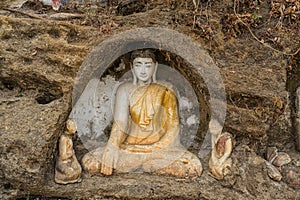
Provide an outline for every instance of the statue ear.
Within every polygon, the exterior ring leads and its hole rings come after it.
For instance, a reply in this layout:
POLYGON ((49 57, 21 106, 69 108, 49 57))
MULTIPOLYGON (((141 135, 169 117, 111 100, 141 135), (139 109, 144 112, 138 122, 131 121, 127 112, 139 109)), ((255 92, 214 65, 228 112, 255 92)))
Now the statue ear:
POLYGON ((156 83, 157 82, 156 77, 158 65, 158 62, 155 63, 155 67, 152 77, 153 83, 156 83))
POLYGON ((137 85, 137 78, 134 72, 132 63, 130 63, 130 66, 133 77, 133 84, 136 85, 137 85))

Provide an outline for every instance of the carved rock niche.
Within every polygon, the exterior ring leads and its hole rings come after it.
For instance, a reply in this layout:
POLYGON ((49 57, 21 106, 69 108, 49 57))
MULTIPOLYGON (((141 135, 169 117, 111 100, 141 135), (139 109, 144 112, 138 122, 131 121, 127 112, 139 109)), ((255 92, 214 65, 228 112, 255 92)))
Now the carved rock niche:
POLYGON ((223 85, 218 69, 213 62, 205 50, 200 46, 182 34, 167 29, 157 28, 148 28, 127 31, 103 42, 89 55, 82 65, 79 71, 74 88, 73 99, 73 109, 69 118, 73 118, 77 121, 78 132, 82 145, 77 148, 79 159, 88 151, 93 149, 106 143, 111 129, 113 113, 113 105, 115 93, 118 86, 122 83, 131 79, 130 60, 130 55, 132 51, 139 49, 150 49, 155 50, 156 58, 159 64, 157 75, 157 80, 169 83, 175 87, 179 104, 179 112, 181 128, 180 137, 181 143, 190 151, 202 158, 208 154, 210 149, 210 131, 208 130, 209 122, 213 120, 218 121, 221 125, 225 117, 226 105, 224 108, 225 93, 223 85))

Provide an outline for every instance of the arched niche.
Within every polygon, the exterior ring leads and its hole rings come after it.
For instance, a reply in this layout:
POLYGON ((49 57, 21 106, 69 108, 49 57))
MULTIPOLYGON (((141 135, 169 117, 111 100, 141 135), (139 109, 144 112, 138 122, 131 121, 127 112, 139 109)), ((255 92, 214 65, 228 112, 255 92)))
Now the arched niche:
POLYGON ((199 126, 194 144, 189 148, 193 151, 198 151, 202 140, 207 141, 204 143, 209 143, 210 139, 210 129, 209 124, 216 124, 208 122, 215 122, 222 127, 225 119, 226 109, 226 97, 222 79, 218 69, 208 54, 197 42, 182 34, 169 29, 161 28, 140 28, 131 30, 115 35, 99 44, 96 49, 92 51, 82 65, 78 73, 74 87, 73 100, 73 105, 75 105, 90 80, 94 78, 102 78, 108 75, 114 76, 117 79, 121 78, 124 74, 130 70, 129 63, 129 55, 133 50, 150 48, 156 50, 157 58, 158 62, 168 66, 178 71, 191 85, 197 97, 200 115, 199 126), (124 62, 125 68, 121 70, 117 70, 120 65, 120 62, 124 62))

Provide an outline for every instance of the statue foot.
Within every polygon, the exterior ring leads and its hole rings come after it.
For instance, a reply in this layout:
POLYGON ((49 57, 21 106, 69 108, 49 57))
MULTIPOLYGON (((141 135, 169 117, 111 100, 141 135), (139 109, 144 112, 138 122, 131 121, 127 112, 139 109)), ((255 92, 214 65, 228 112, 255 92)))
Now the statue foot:
POLYGON ((171 175, 180 178, 192 178, 199 177, 202 173, 203 169, 200 161, 196 156, 191 153, 187 152, 185 152, 183 156, 168 166, 157 170, 154 173, 161 175, 171 175))
POLYGON ((100 172, 101 164, 101 163, 91 156, 87 154, 87 155, 84 156, 82 160, 82 164, 85 171, 86 171, 92 175, 96 174, 100 172))

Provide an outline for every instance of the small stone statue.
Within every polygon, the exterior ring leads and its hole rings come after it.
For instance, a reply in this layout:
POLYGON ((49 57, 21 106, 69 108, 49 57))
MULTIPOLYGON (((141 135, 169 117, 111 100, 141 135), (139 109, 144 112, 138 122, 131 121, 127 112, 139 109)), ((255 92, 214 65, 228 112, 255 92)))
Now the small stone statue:
POLYGON ((225 132, 218 137, 216 142, 213 146, 211 157, 209 163, 209 167, 212 174, 215 178, 219 180, 222 179, 231 172, 232 163, 232 159, 230 157, 234 145, 233 138, 231 134, 227 132, 225 132))
POLYGON ((296 132, 297 144, 297 148, 299 152, 300 150, 300 87, 298 87, 298 89, 296 91, 296 97, 295 106, 296 114, 294 123, 294 127, 296 132))
POLYGON ((74 149, 73 148, 73 144, 71 136, 73 134, 75 134, 77 129, 75 121, 71 119, 68 119, 65 133, 60 137, 59 144, 59 154, 58 158, 56 162, 55 173, 55 182, 60 184, 64 184, 80 182, 81 180, 81 174, 82 170, 80 165, 75 155, 74 149))
POLYGON ((82 159, 82 163, 85 170, 92 174, 101 173, 105 175, 111 175, 112 173, 131 172, 139 171, 160 174, 172 175, 178 177, 193 177, 200 176, 202 172, 202 166, 198 157, 185 149, 179 142, 179 135, 180 129, 177 98, 172 88, 169 85, 156 82, 156 73, 158 64, 153 52, 147 49, 134 51, 131 56, 131 60, 133 77, 133 82, 122 83, 118 88, 115 100, 114 116, 114 120, 109 140, 105 147, 100 147, 91 152, 87 153, 82 159))

